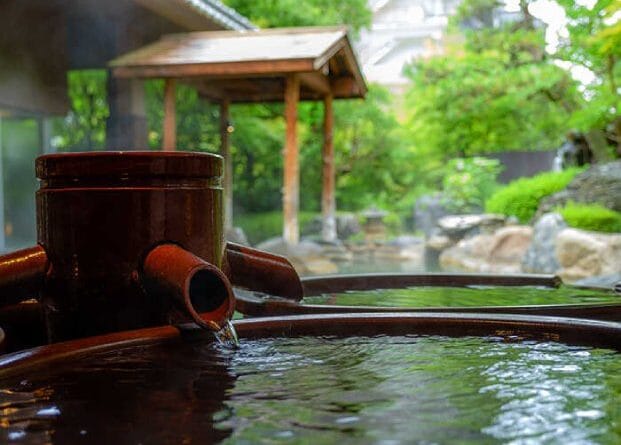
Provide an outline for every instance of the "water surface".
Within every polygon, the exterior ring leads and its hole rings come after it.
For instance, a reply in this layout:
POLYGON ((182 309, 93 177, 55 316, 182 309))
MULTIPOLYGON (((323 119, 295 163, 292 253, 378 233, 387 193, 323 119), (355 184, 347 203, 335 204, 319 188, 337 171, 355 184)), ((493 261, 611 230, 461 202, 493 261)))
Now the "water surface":
POLYGON ((542 305, 616 303, 621 305, 621 296, 608 291, 600 290, 583 289, 566 286, 555 288, 539 286, 484 286, 450 287, 421 286, 399 289, 371 290, 367 291, 349 291, 341 293, 332 293, 303 298, 302 303, 307 304, 358 306, 404 307, 466 307, 542 305))
POLYGON ((244 340, 236 351, 214 343, 179 343, 127 348, 116 352, 102 352, 0 382, 0 443, 104 443, 108 444, 193 443, 411 444, 452 443, 475 444, 516 443, 621 444, 621 354, 605 349, 569 346, 551 342, 512 342, 497 338, 451 338, 436 336, 405 336, 393 337, 311 338, 244 340))

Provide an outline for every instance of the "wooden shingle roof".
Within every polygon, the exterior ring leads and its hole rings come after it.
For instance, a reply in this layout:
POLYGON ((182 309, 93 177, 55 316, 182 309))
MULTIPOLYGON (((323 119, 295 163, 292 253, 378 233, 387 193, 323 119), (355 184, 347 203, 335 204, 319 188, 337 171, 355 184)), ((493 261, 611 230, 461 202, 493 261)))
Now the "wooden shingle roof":
POLYGON ((114 76, 125 78, 173 78, 180 79, 195 86, 202 95, 214 100, 225 99, 235 102, 281 101, 284 93, 284 77, 293 74, 298 75, 301 83, 300 99, 318 99, 330 92, 336 98, 363 97, 366 92, 366 86, 349 40, 346 27, 312 27, 307 28, 286 28, 251 31, 229 31, 199 32, 169 35, 154 43, 124 55, 110 62, 114 76))

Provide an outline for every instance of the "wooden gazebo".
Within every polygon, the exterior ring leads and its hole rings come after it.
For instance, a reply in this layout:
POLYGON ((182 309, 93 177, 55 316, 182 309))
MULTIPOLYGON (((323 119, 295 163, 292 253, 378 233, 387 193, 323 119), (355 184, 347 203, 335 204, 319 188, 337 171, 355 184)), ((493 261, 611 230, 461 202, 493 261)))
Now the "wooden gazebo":
POLYGON ((333 123, 332 100, 342 98, 363 98, 367 90, 345 27, 313 27, 309 28, 289 28, 246 31, 198 32, 166 36, 154 43, 110 61, 113 75, 119 78, 162 78, 166 80, 164 111, 163 150, 176 150, 175 87, 177 80, 195 86, 203 97, 220 104, 222 152, 225 162, 225 201, 227 225, 231 223, 232 199, 232 167, 227 128, 229 117, 229 104, 285 101, 286 136, 284 155, 284 186, 283 190, 284 230, 283 237, 288 243, 295 244, 299 241, 298 215, 299 199, 299 168, 297 130, 297 105, 299 100, 324 100, 323 190, 322 194, 323 236, 327 241, 336 239, 334 158, 332 137, 333 123))

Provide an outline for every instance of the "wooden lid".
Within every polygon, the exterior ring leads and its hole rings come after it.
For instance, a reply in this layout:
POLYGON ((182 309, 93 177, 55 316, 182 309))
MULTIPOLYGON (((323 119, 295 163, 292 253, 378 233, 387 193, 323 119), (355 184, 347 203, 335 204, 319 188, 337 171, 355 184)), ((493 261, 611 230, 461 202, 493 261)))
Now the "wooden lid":
POLYGON ((88 152, 44 155, 37 158, 36 163, 36 177, 43 180, 56 180, 78 184, 83 180, 95 179, 112 181, 125 179, 140 178, 180 179, 187 178, 214 178, 221 177, 223 172, 223 160, 221 156, 209 153, 183 152, 129 151, 105 151, 101 152, 88 152))

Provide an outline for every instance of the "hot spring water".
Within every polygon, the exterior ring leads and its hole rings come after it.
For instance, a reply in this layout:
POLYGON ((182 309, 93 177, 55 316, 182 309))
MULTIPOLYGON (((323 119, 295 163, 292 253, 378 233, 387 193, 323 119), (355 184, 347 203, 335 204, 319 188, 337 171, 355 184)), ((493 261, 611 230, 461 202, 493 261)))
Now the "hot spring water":
POLYGON ((0 381, 0 442, 17 443, 248 443, 338 443, 342 444, 455 443, 615 443, 621 443, 621 354, 607 349, 495 337, 406 336, 265 338, 244 340, 236 350, 214 342, 197 341, 135 346, 101 352, 43 367, 0 381))
POLYGON ((355 306, 410 307, 414 308, 423 307, 473 307, 506 306, 522 306, 611 303, 621 303, 621 296, 601 290, 584 289, 567 286, 556 288, 537 286, 477 286, 455 287, 419 286, 400 289, 368 290, 362 291, 350 291, 339 293, 328 293, 317 296, 306 297, 302 300, 303 304, 355 306))

